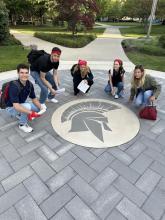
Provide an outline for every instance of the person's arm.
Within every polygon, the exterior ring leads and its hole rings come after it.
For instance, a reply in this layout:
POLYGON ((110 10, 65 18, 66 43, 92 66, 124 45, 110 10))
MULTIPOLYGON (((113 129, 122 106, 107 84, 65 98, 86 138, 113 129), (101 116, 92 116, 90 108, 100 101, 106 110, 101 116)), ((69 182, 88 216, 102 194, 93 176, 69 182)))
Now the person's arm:
POLYGON ((111 70, 109 70, 109 83, 111 88, 111 92, 113 96, 114 94, 114 89, 112 79, 111 70))
POLYGON ((28 114, 31 114, 33 112, 24 107, 20 104, 18 103, 13 103, 13 107, 14 107, 16 111, 28 114))
POLYGON ((75 72, 78 70, 78 65, 76 64, 74 64, 71 69, 70 71, 73 78, 75 72))
POLYGON ((136 89, 132 88, 130 90, 130 96, 128 101, 130 104, 133 100, 135 95, 135 90, 136 89))
POLYGON ((43 82, 54 96, 56 93, 54 89, 53 89, 51 84, 47 81, 45 77, 46 73, 42 72, 40 72, 40 77, 43 82))
POLYGON ((41 105, 38 99, 37 98, 33 98, 35 99, 32 99, 32 103, 38 108, 41 110, 41 105))
POLYGON ((94 77, 90 69, 91 68, 88 68, 88 72, 87 77, 88 80, 92 81, 94 77))
POLYGON ((149 98, 151 102, 155 101, 155 99, 157 99, 161 91, 161 85, 157 83, 157 82, 154 77, 151 77, 150 75, 150 82, 151 86, 153 89, 153 95, 149 98))
POLYGON ((53 69, 53 75, 54 81, 57 87, 61 86, 60 85, 60 77, 58 72, 57 69, 53 69))

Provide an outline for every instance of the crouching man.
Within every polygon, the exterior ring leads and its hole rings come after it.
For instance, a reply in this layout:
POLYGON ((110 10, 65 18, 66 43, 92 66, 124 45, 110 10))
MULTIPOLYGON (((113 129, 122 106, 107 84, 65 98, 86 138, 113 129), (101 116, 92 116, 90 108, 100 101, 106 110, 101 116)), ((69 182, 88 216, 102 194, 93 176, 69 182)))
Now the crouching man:
POLYGON ((9 115, 13 117, 17 117, 19 120, 19 129, 27 133, 33 132, 33 128, 28 125, 28 121, 41 116, 37 112, 41 111, 41 105, 37 98, 36 98, 33 85, 29 80, 29 68, 27 65, 23 64, 19 64, 17 67, 18 79, 10 82, 8 90, 8 98, 6 102, 6 110, 9 115), (28 97, 32 100, 32 103, 26 101, 28 97))

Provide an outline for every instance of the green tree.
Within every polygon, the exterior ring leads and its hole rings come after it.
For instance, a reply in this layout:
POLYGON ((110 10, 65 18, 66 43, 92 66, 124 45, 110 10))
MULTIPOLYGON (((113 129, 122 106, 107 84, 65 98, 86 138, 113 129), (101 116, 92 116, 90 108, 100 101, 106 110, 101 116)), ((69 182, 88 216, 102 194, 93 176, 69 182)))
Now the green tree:
POLYGON ((30 6, 30 10, 29 12, 31 16, 32 23, 35 25, 36 24, 40 24, 41 26, 44 22, 44 16, 45 14, 48 10, 48 2, 50 1, 46 0, 27 0, 30 6))
POLYGON ((159 0, 158 3, 156 13, 156 17, 162 19, 162 20, 165 19, 165 0, 159 0))
POLYGON ((1 42, 6 39, 9 35, 9 25, 8 27, 9 23, 8 16, 8 12, 4 3, 2 0, 0 0, 0 42, 1 42))
POLYGON ((108 17, 110 20, 114 20, 115 21, 121 19, 123 17, 122 8, 123 5, 121 0, 114 0, 109 4, 108 11, 108 17))
POLYGON ((111 0, 97 0, 97 4, 99 8, 99 13, 97 15, 97 19, 100 19, 108 16, 108 12, 111 2, 111 0))
POLYGON ((93 24, 94 25, 96 14, 98 12, 98 8, 97 4, 95 0, 72 0, 68 1, 64 0, 56 0, 57 4, 56 7, 55 7, 58 13, 58 19, 62 21, 66 21, 68 24, 69 29, 72 31, 73 35, 77 32, 77 25, 81 23, 87 28, 92 28, 93 24))

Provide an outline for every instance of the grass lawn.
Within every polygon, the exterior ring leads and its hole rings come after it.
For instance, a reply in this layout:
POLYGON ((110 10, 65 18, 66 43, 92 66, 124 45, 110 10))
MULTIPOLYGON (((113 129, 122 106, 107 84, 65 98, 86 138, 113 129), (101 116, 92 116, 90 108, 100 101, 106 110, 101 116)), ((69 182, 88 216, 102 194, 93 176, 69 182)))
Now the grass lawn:
POLYGON ((150 69, 161 71, 165 72, 165 67, 164 62, 165 64, 165 57, 163 56, 159 56, 149 55, 139 52, 135 51, 131 51, 126 53, 129 59, 135 64, 140 64, 144 65, 145 68, 150 69))
POLYGON ((148 41, 145 37, 146 35, 144 28, 145 27, 139 26, 133 27, 120 29, 121 33, 126 37, 132 37, 132 39, 127 39, 122 42, 122 44, 129 59, 135 64, 143 64, 146 68, 161 71, 165 71, 165 65, 164 67, 165 59, 165 48, 162 48, 162 47, 159 42, 159 37, 163 34, 165 33, 165 25, 153 25, 152 28, 151 34, 152 38, 148 41))
MULTIPOLYGON (((143 26, 135 26, 137 27, 121 28, 120 30, 121 34, 126 37, 130 37, 134 38, 134 37, 138 38, 136 37, 145 37, 147 34, 147 32, 145 31, 143 26)), ((165 25, 153 25, 152 28, 151 32, 151 36, 158 36, 165 33, 165 25)))
POLYGON ((0 46, 0 72, 4 72, 5 71, 16 69, 16 66, 20 63, 27 63, 27 59, 26 57, 28 53, 28 50, 22 49, 24 48, 20 45, 10 45, 6 46, 0 46))

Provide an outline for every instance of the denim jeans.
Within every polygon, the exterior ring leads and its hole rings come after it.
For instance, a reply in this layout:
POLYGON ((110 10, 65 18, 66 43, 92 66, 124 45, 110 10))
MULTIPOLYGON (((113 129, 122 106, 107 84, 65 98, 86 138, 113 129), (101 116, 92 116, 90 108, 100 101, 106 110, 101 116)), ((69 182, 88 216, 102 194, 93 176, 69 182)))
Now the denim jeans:
MULTIPOLYGON (((119 82, 116 87, 117 87, 117 95, 121 96, 120 95, 120 94, 124 87, 123 82, 119 82)), ((112 89, 110 84, 108 83, 104 89, 104 90, 106 93, 110 93, 112 89)))
POLYGON ((144 92, 140 92, 137 96, 135 102, 135 104, 137 107, 144 104, 145 105, 150 104, 149 99, 153 94, 153 91, 152 90, 148 90, 144 92))
MULTIPOLYGON (((50 99, 54 98, 54 94, 53 96, 50 92, 48 95, 48 89, 46 85, 45 85, 40 77, 39 73, 36 71, 31 71, 30 73, 31 75, 34 79, 36 84, 38 84, 41 90, 40 94, 40 98, 39 100, 41 104, 45 103, 45 102, 47 98, 50 99)), ((57 87, 54 81, 53 75, 49 72, 47 72, 45 76, 45 79, 51 84, 53 89, 56 90, 57 90, 57 87)))
MULTIPOLYGON (((6 110, 8 114, 12 117, 17 117, 18 115, 19 119, 19 124, 23 125, 27 123, 28 121, 28 114, 19 112, 13 107, 7 107, 6 110)), ((21 105, 25 108, 32 111, 38 112, 40 111, 39 108, 32 103, 26 103, 28 102, 20 104, 21 105)))

